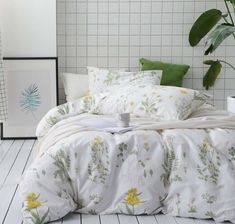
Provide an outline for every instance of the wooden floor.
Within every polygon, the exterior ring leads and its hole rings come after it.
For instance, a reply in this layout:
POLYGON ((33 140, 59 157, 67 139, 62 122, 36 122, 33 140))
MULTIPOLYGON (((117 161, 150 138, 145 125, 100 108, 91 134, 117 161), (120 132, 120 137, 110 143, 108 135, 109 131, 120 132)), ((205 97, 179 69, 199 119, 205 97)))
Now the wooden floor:
MULTIPOLYGON (((34 146, 35 142, 34 140, 17 140, 13 141, 10 140, 6 141, 2 141, 0 144, 0 223, 9 224, 22 224, 21 209, 21 205, 19 200, 18 191, 18 183, 20 180, 21 175, 25 172, 32 161, 33 157, 32 147, 34 146)), ((137 216, 115 215, 98 216, 74 214, 71 214, 60 220, 52 223, 65 224, 212 224, 216 222, 210 221, 181 218, 176 218, 168 216, 163 215, 147 216, 137 216)))

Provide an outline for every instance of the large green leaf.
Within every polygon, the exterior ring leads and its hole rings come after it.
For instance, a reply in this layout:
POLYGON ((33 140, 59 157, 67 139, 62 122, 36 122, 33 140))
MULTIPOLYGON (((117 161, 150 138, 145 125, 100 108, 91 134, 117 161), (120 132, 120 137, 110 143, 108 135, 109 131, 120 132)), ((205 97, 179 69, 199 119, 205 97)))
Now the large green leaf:
POLYGON ((217 61, 211 60, 206 60, 202 63, 206 65, 211 65, 215 62, 217 61))
POLYGON ((189 36, 189 42, 192 47, 197 45, 201 40, 203 38, 204 38, 219 21, 222 17, 222 13, 220 10, 216 9, 212 9, 203 13, 196 21, 192 27, 189 36))
POLYGON ((213 86, 217 78, 221 71, 222 66, 220 62, 217 60, 218 61, 214 61, 213 65, 212 63, 211 65, 203 79, 203 85, 208 91, 209 87, 213 86))
POLYGON ((210 53, 214 52, 218 47, 224 40, 235 32, 235 27, 230 24, 220 24, 222 25, 218 25, 208 36, 206 44, 206 48, 205 55, 207 55, 210 53))

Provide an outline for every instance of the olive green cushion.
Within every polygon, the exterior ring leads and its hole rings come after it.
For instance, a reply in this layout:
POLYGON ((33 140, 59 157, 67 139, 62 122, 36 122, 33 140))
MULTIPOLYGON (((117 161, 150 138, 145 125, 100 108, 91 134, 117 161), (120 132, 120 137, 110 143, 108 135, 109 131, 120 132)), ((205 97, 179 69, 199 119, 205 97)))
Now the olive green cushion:
POLYGON ((142 71, 147 70, 162 70, 163 72, 162 78, 161 81, 161 85, 181 87, 183 83, 183 79, 190 67, 191 66, 180 64, 176 64, 166 63, 159 61, 152 61, 142 58, 141 60, 140 58, 140 63, 142 66, 142 71))

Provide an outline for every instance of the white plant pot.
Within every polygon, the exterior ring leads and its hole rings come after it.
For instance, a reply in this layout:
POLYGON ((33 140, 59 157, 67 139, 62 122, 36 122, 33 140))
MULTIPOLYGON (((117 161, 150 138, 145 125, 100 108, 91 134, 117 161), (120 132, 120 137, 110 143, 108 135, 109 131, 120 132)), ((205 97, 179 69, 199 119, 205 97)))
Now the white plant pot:
POLYGON ((228 96, 227 99, 227 111, 234 113, 235 113, 235 96, 228 96))

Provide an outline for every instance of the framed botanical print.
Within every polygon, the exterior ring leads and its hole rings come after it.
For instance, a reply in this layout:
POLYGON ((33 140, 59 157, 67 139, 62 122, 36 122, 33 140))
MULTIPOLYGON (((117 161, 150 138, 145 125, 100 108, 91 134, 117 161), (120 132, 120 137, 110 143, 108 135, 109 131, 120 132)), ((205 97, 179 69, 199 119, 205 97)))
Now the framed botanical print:
POLYGON ((8 120, 2 124, 1 131, 1 139, 32 139, 36 138, 35 134, 37 125, 43 116, 52 108, 58 105, 58 65, 57 58, 4 58, 4 70, 6 82, 6 89, 8 113, 8 120))

